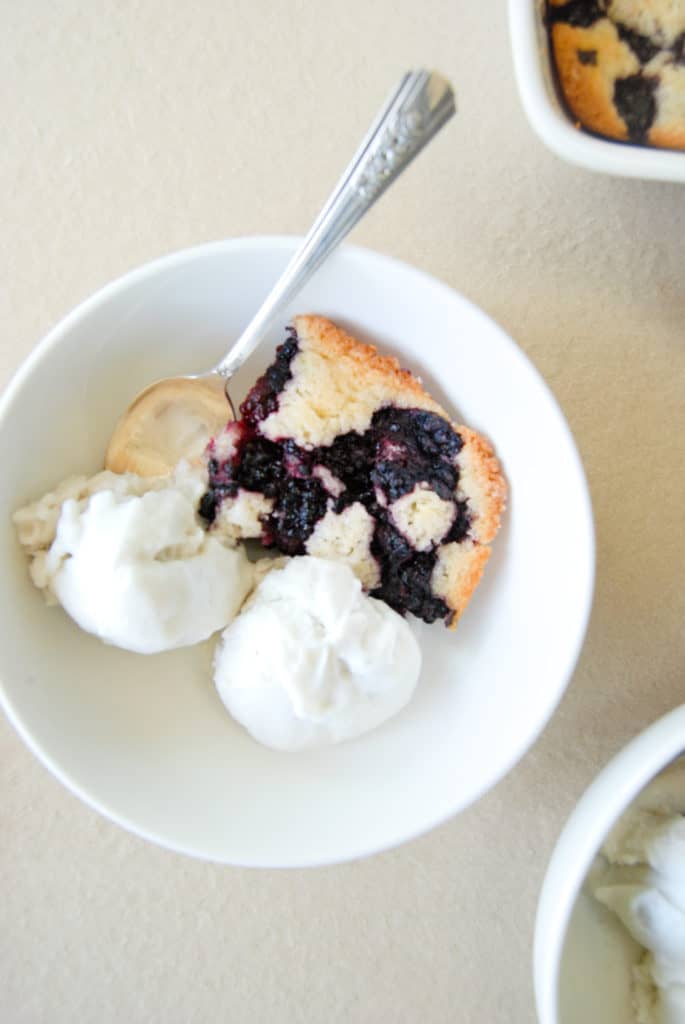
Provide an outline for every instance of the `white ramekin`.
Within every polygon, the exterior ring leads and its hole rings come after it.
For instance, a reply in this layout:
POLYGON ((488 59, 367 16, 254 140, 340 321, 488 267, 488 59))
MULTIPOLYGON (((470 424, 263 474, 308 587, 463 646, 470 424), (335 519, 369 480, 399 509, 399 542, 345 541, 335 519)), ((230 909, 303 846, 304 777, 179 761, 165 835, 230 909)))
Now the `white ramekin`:
POLYGON ((601 139, 577 129, 559 100, 552 74, 547 32, 544 22, 544 0, 508 0, 510 30, 516 79, 524 110, 534 130, 545 144, 562 159, 588 169, 609 174, 640 178, 685 182, 685 153, 601 139))

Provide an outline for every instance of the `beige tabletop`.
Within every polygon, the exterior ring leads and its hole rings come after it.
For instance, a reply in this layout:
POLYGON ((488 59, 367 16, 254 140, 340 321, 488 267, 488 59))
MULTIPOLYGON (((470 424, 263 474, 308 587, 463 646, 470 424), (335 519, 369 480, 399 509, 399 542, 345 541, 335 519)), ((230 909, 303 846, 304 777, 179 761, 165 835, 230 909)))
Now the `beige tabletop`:
POLYGON ((154 256, 207 240, 258 233, 301 233, 308 224, 387 92, 407 66, 433 65, 451 78, 459 92, 459 116, 356 231, 352 240, 408 261, 454 286, 499 321, 534 361, 560 400, 582 453, 593 495, 598 541, 597 594, 586 644, 571 685, 544 735, 513 772, 480 802, 429 835, 392 852, 345 866, 307 871, 253 871, 210 866, 158 849, 103 820, 73 797, 31 756, 5 721, 0 721, 0 1020, 5 1024, 214 1024, 349 1024, 492 1024, 533 1021, 531 946, 538 891, 552 847, 569 810, 597 771, 636 731, 685 699, 682 578, 684 569, 685 187, 601 177, 566 165, 544 148, 525 121, 513 80, 505 2, 350 0, 342 4, 321 0, 99 0, 0 0, 2 35, 0 70, 0 383, 4 384, 45 332, 74 305, 109 280, 154 256))

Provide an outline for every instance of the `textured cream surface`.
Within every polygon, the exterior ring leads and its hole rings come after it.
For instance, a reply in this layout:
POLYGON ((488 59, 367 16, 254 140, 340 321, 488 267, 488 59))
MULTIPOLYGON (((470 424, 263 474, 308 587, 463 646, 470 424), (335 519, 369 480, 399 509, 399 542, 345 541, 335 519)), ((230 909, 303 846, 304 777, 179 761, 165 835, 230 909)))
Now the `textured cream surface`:
POLYGON ((215 687, 228 712, 260 743, 273 749, 292 753, 348 741, 374 729, 395 715, 410 701, 421 673, 422 651, 409 622, 381 600, 367 596, 350 566, 325 558, 306 556, 289 559, 286 565, 267 574, 252 595, 249 605, 222 633, 213 658, 215 687))
POLYGON ((72 476, 58 483, 54 489, 15 511, 13 517, 19 541, 29 554, 34 555, 47 551, 54 540, 63 504, 68 500, 76 501, 81 509, 92 495, 105 490, 122 497, 134 495, 138 496, 164 488, 167 482, 163 477, 145 478, 132 474, 118 474, 105 470, 92 477, 72 476))
POLYGON ((539 886, 558 831, 584 788, 609 757, 648 722, 685 699, 682 567, 685 563, 683 441, 685 434, 685 192, 682 186, 600 177, 564 164, 540 144, 526 123, 513 85, 505 2, 335 3, 276 5, 265 0, 123 1, 2 2, 0 205, 0 370, 3 384, 51 325, 82 299, 132 266, 176 248, 224 236, 305 231, 373 114, 404 68, 423 64, 441 69, 458 86, 460 115, 357 229, 352 239, 433 273, 477 303, 515 337, 553 388, 575 435, 591 484, 598 534, 598 583, 588 638, 572 684, 542 738, 504 782, 459 817, 405 847, 358 863, 312 871, 262 872, 223 868, 180 858, 128 835, 81 804, 46 773, 4 720, 0 720, 0 1020, 9 1024, 320 1024, 534 1024, 530 948, 539 886))

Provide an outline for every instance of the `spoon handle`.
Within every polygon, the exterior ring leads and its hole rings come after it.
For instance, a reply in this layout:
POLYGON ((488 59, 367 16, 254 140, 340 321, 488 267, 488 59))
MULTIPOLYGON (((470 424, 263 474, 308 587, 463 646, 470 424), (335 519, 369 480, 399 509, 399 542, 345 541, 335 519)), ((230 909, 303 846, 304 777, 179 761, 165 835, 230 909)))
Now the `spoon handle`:
POLYGON ((455 112, 454 94, 447 80, 437 73, 422 70, 406 74, 372 126, 304 240, 261 306, 238 340, 214 371, 229 380, 257 347, 270 324, 286 307, 333 250, 455 112))

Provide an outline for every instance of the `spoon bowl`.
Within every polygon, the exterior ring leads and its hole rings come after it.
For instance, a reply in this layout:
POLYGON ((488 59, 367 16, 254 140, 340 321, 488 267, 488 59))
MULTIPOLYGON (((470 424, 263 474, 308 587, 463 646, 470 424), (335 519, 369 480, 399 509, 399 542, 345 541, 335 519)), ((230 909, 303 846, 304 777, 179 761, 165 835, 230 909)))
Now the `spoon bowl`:
POLYGON ((130 472, 146 477, 166 475, 184 458, 190 461, 201 456, 210 438, 218 433, 230 419, 235 419, 235 412, 223 378, 215 372, 207 375, 165 378, 155 382, 139 393, 117 424, 109 442, 105 458, 105 468, 118 473, 130 472))

